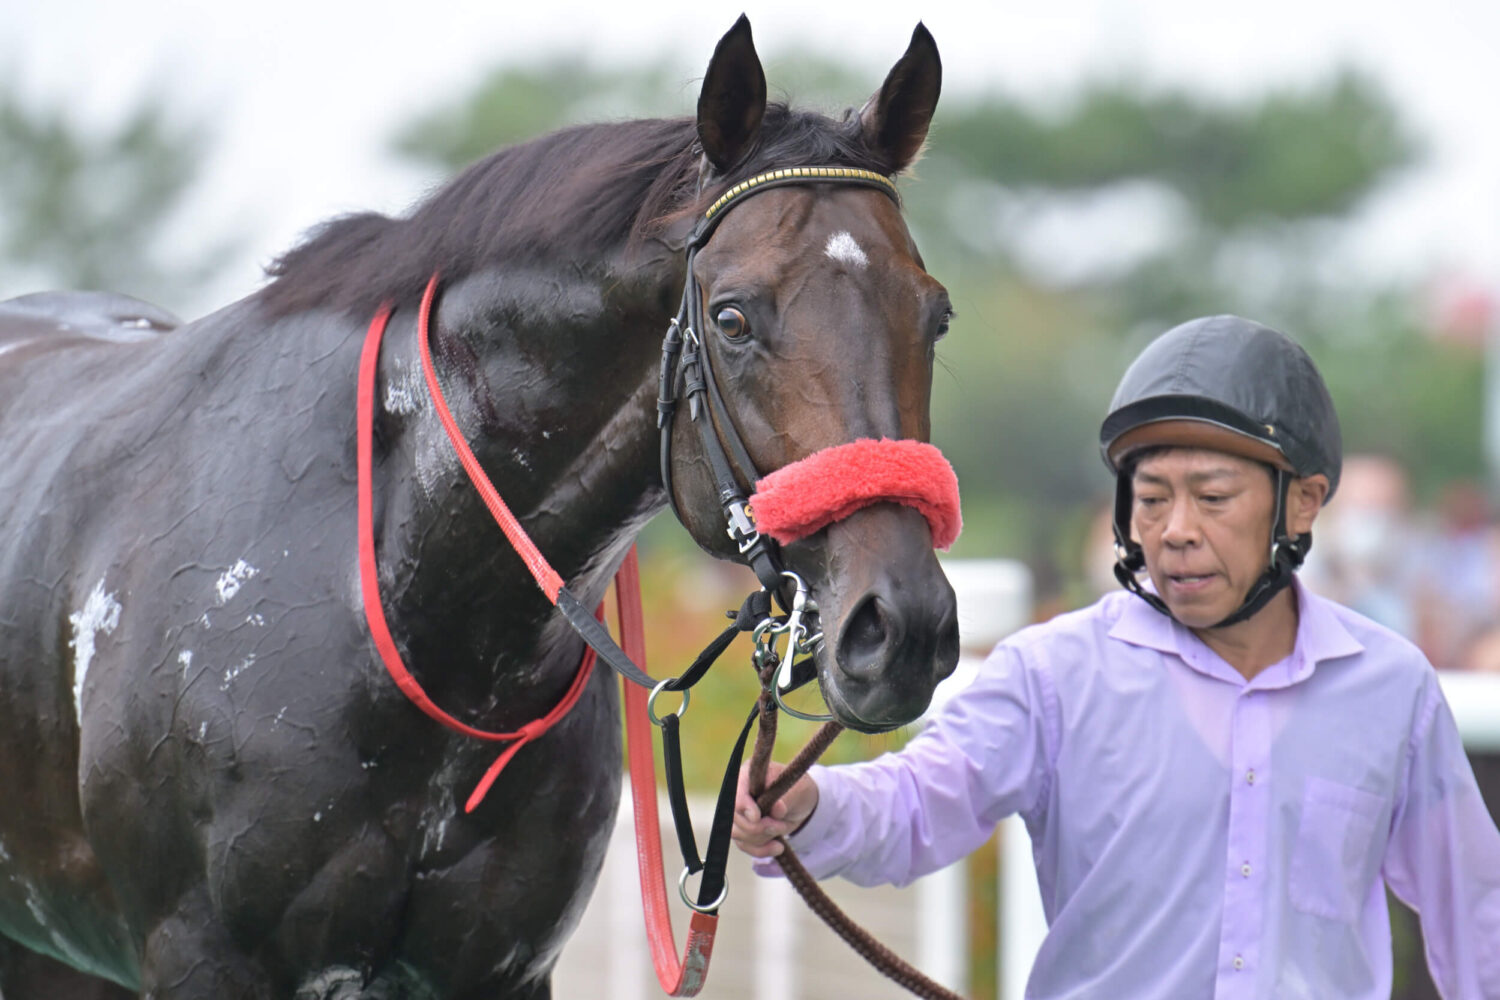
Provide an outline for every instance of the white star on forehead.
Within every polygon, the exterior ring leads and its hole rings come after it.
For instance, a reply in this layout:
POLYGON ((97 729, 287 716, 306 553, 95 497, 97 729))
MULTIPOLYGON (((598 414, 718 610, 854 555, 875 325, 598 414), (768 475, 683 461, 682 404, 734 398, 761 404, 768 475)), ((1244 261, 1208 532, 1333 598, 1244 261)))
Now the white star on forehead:
POLYGON ((868 257, 852 236, 846 231, 839 231, 830 236, 824 252, 831 259, 853 266, 863 268, 869 265, 868 257))

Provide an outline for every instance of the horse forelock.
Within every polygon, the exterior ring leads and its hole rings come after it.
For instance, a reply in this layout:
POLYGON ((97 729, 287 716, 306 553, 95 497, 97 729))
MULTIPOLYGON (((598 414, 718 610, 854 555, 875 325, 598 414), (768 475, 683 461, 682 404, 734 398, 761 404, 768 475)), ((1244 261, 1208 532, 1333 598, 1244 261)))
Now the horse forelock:
POLYGON ((587 261, 668 236, 676 225, 700 213, 729 186, 764 170, 789 166, 836 165, 888 172, 890 166, 862 140, 856 115, 837 120, 775 102, 767 107, 760 138, 751 155, 731 172, 699 186, 700 152, 693 118, 645 119, 571 127, 501 150, 471 165, 400 219, 374 213, 347 215, 321 224, 267 269, 273 281, 260 293, 262 304, 277 317, 316 308, 359 315, 372 313, 382 302, 415 303, 431 273, 440 272, 450 280, 510 261, 587 261))

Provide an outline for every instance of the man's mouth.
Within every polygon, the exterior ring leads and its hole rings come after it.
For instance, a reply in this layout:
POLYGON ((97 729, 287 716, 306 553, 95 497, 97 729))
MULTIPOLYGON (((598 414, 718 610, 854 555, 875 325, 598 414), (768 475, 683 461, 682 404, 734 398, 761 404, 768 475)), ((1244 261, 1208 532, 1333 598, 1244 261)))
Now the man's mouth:
POLYGON ((1182 586, 1192 586, 1207 582, 1212 578, 1212 574, 1195 575, 1183 574, 1172 574, 1168 577, 1173 583, 1182 586))

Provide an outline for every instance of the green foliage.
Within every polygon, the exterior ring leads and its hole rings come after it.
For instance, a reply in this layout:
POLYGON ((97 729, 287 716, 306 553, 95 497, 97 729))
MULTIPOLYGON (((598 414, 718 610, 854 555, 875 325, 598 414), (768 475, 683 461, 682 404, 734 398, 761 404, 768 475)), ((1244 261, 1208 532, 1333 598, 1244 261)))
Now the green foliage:
POLYGON ((691 105, 684 102, 684 92, 677 88, 679 77, 660 64, 640 70, 612 71, 594 69, 580 56, 561 56, 531 67, 500 67, 485 80, 471 96, 457 104, 423 116, 399 132, 395 145, 400 152, 418 159, 438 163, 451 170, 463 166, 500 147, 523 141, 565 125, 628 117, 685 114, 691 105))
POLYGON ((1214 102, 1179 91, 1149 93, 1130 83, 1090 84, 1061 113, 1029 108, 999 94, 949 103, 934 127, 934 156, 953 160, 960 172, 1008 186, 1062 191, 1099 188, 1130 179, 1151 179, 1172 187, 1190 203, 1203 224, 1222 231, 1271 219, 1293 220, 1340 215, 1355 205, 1389 170, 1410 161, 1414 146, 1399 125, 1396 113, 1371 79, 1346 71, 1310 91, 1283 90, 1243 102, 1214 102))
MULTIPOLYGON (((399 153, 456 170, 500 147, 524 141, 563 126, 630 117, 665 117, 692 114, 700 81, 691 73, 663 60, 627 70, 601 70, 579 56, 555 56, 534 65, 500 67, 490 74, 471 95, 452 105, 426 113, 397 133, 394 144, 399 153)), ((852 95, 874 93, 881 80, 810 55, 792 53, 766 61, 766 71, 773 100, 793 100, 800 106, 820 107, 832 114, 840 114, 852 95)))
MULTIPOLYGON (((199 253, 191 267, 163 266, 158 241, 198 171, 207 140, 201 130, 172 124, 163 105, 147 101, 115 129, 101 135, 75 125, 59 109, 39 110, 25 106, 13 95, 0 92, 0 259, 11 262, 11 268, 51 287, 112 290, 166 301, 203 282, 221 267, 231 250, 227 243, 199 253)), ((36 289, 12 288, 17 293, 36 289)))
POLYGON ((1362 311, 1331 318, 1305 344, 1324 373, 1339 409, 1346 453, 1367 452, 1389 455, 1409 470, 1419 499, 1432 500, 1446 482, 1477 476, 1483 467, 1482 449, 1483 365, 1475 349, 1464 345, 1433 342, 1410 317, 1410 304, 1398 297, 1386 297, 1367 303, 1362 311))

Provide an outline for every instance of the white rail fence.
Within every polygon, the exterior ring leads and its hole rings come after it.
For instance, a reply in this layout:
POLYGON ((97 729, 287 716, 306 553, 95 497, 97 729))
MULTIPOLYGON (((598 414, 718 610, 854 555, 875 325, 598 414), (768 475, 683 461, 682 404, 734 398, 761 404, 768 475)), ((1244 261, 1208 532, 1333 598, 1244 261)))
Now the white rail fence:
MULTIPOLYGON (((882 1000, 909 996, 868 966, 810 912, 784 880, 758 878, 750 869, 747 857, 736 851, 729 861, 729 895, 723 907, 707 984, 700 996, 714 1000, 773 998, 780 1000, 855 997, 882 1000)), ((645 935, 629 799, 626 795, 600 882, 578 929, 563 951, 552 986, 558 998, 602 997, 611 1000, 648 1000, 663 996, 652 969, 645 935)), ((966 990, 967 957, 962 866, 955 866, 904 889, 862 889, 836 879, 823 885, 837 904, 898 953, 947 986, 961 992, 966 990)), ((689 914, 676 896, 674 859, 681 860, 669 822, 664 819, 664 846, 679 954, 689 914)), ((702 845, 713 803, 704 799, 692 803, 702 845)))
MULTIPOLYGON (((729 895, 722 911, 714 956, 703 996, 705 1000, 858 998, 876 1000, 908 996, 864 963, 804 906, 784 881, 755 877, 745 856, 734 851, 728 873, 729 895)), ((626 794, 598 888, 558 963, 553 994, 559 997, 607 997, 613 1000, 643 1000, 663 996, 651 969, 642 916, 629 798, 626 794)), ((899 954, 938 981, 960 993, 967 993, 969 892, 963 865, 956 865, 903 888, 862 889, 837 879, 823 885, 837 904, 899 954)), ((934 707, 965 682, 983 659, 977 654, 1030 619, 1030 577, 1021 564, 998 560, 950 562, 945 567, 958 592, 961 629, 967 650, 953 679, 940 690, 934 707)), ((1000 875, 997 952, 1000 1000, 1019 1000, 1045 928, 1033 867, 1030 840, 1019 818, 1002 822, 998 842, 1000 875)), ((1500 676, 1446 673, 1440 679, 1467 745, 1478 752, 1500 752, 1500 676)), ((692 806, 704 843, 713 803, 705 798, 692 806)), ((664 858, 679 858, 663 800, 664 858)), ((679 947, 684 937, 688 913, 679 903, 674 910, 679 947)))

